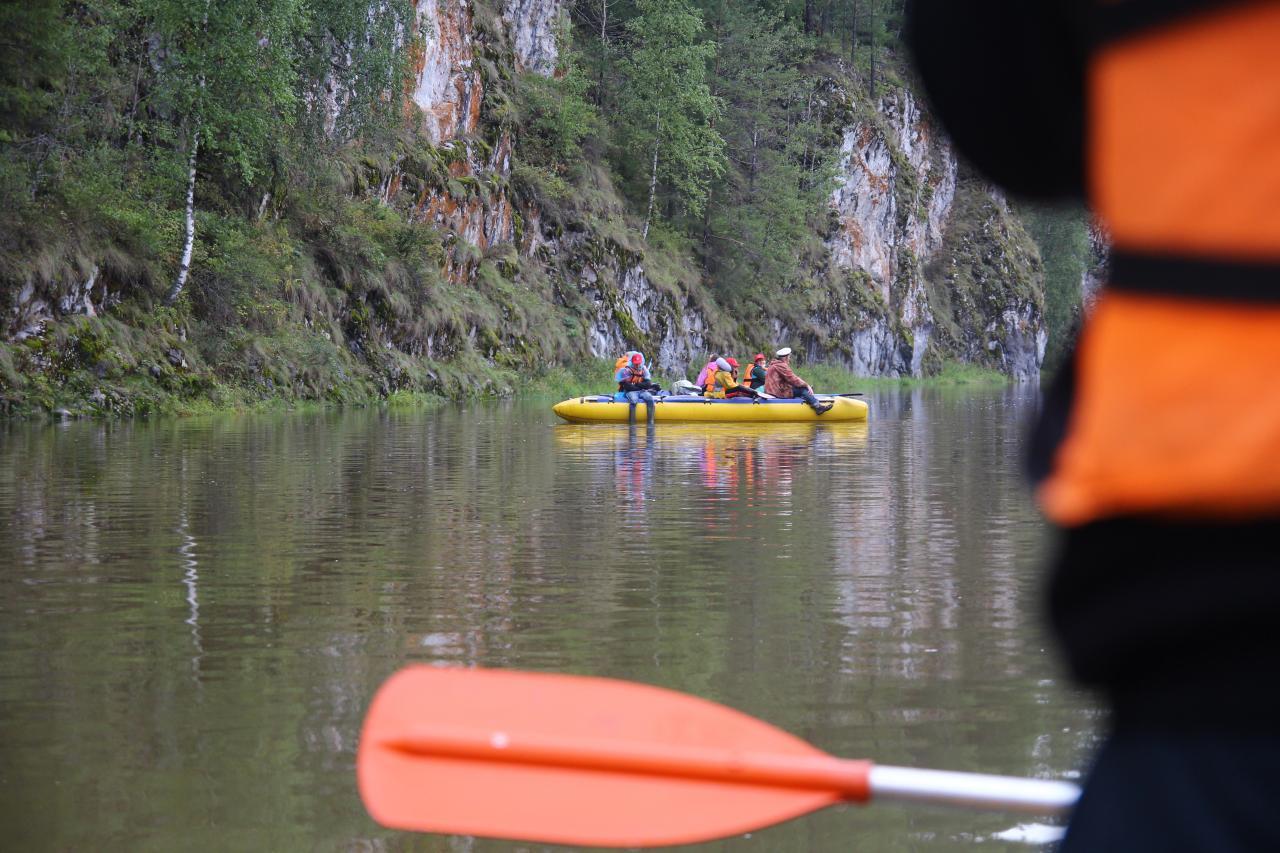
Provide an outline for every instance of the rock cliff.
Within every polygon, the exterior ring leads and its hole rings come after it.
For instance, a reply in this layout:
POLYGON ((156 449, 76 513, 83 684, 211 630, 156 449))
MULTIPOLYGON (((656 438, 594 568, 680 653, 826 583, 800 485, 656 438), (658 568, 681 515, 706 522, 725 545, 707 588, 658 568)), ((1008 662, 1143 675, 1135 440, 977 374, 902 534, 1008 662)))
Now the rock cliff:
MULTIPOLYGON (((428 136, 443 152, 451 180, 423 191, 416 200, 417 215, 437 226, 449 240, 475 247, 479 253, 494 252, 506 243, 516 250, 522 273, 552 277, 560 307, 571 312, 592 356, 608 357, 629 348, 645 349, 660 368, 679 372, 705 350, 708 322, 692 293, 697 283, 673 279, 664 286, 651 279, 642 248, 629 246, 615 237, 593 233, 580 216, 547 216, 534 202, 512 200, 512 134, 484 125, 486 75, 497 85, 510 82, 512 70, 552 76, 558 67, 557 36, 564 11, 562 0, 506 0, 500 20, 477 22, 475 10, 464 0, 422 0, 418 11, 427 34, 425 49, 415 63, 418 79, 412 95, 428 136), (497 139, 483 140, 486 131, 497 139)), ((447 276, 460 284, 473 280, 476 262, 454 262, 455 252, 448 260, 447 276)), ((386 183, 388 199, 402 188, 394 175, 386 183)))
MULTIPOLYGON (((803 96, 821 117, 813 153, 805 142, 806 169, 820 175, 829 161, 835 174, 829 195, 809 219, 798 281, 779 282, 772 300, 717 300, 720 285, 683 236, 642 240, 635 199, 623 200, 599 141, 581 163, 533 164, 527 152, 528 86, 564 74, 558 47, 569 32, 566 0, 411 0, 415 34, 400 26, 393 47, 412 67, 403 102, 406 124, 389 151, 361 144, 359 104, 350 49, 330 33, 334 69, 320 74, 302 98, 331 142, 333 187, 323 203, 279 184, 202 212, 193 283, 182 310, 150 313, 174 260, 145 241, 76 243, 74 232, 27 266, 11 264, 0 299, 0 399, 22 400, 26 373, 41 376, 48 399, 57 398, 72 373, 80 377, 68 399, 110 384, 119 400, 98 410, 126 412, 135 379, 149 391, 197 396, 225 386, 250 395, 360 399, 401 390, 504 391, 514 376, 547 365, 640 348, 667 376, 682 374, 711 351, 747 352, 772 343, 797 347, 811 360, 839 362, 864 375, 918 376, 956 359, 1026 378, 1037 377, 1045 352, 1043 277, 1037 248, 1006 201, 967 172, 908 85, 882 80, 874 101, 865 95, 865 80, 829 58, 803 79, 803 96)), ((1081 287, 1093 289, 1104 252, 1101 237, 1081 287)), ((217 196, 211 175, 196 195, 217 196)), ((386 1, 369 0, 372 16, 386 1)))
MULTIPOLYGON (((949 357, 970 360, 1022 377, 1035 377, 1044 352, 1043 304, 1036 299, 1038 258, 1027 234, 1012 226, 1007 206, 993 200, 988 219, 957 221, 953 214, 958 182, 956 156, 908 88, 891 88, 870 108, 835 81, 825 85, 846 115, 829 204, 833 226, 825 241, 831 286, 803 323, 774 319, 771 324, 777 338, 799 337, 810 358, 836 360, 865 375, 916 376, 949 357), (954 251, 944 263, 934 263, 954 229, 969 229, 951 243, 988 254, 992 270, 974 281, 985 288, 982 312, 958 311, 945 287, 956 280, 954 251), (1009 274, 1019 287, 1007 287, 997 274, 1009 274)), ((448 166, 453 178, 479 178, 486 191, 461 199, 448 189, 424 193, 419 204, 423 216, 452 235, 485 251, 497 243, 518 242, 521 258, 565 277, 559 290, 582 314, 588 348, 592 355, 608 356, 629 346, 649 348, 664 369, 682 369, 710 348, 737 344, 699 304, 696 281, 660 287, 648 276, 643 247, 614 246, 587 259, 575 255, 606 242, 579 221, 568 231, 530 206, 517 210, 506 187, 511 171, 511 136, 502 135, 486 156, 467 138, 476 132, 484 110, 483 53, 500 65, 504 50, 515 66, 546 75, 556 73, 556 26, 563 13, 559 0, 506 0, 499 33, 475 27, 474 11, 465 0, 423 0, 420 9, 430 33, 413 97, 432 139, 457 157, 448 166), (525 224, 523 237, 517 241, 515 219, 525 224)), ((474 271, 454 266, 448 274, 463 281, 474 271)))
POLYGON ((989 204, 975 209, 973 194, 985 192, 971 179, 961 189, 968 201, 964 215, 957 216, 958 168, 955 155, 944 136, 937 131, 910 90, 901 87, 883 95, 872 112, 863 111, 844 130, 835 188, 830 199, 834 226, 826 241, 836 281, 842 283, 819 315, 826 332, 809 343, 812 356, 837 357, 857 373, 876 375, 918 375, 940 359, 958 358, 996 368, 1020 378, 1036 378, 1044 355, 1045 337, 1038 256, 1034 244, 997 195, 988 194, 989 204), (970 286, 978 293, 956 294, 957 286, 970 286), (976 266, 989 265, 991 270, 975 272, 976 266))

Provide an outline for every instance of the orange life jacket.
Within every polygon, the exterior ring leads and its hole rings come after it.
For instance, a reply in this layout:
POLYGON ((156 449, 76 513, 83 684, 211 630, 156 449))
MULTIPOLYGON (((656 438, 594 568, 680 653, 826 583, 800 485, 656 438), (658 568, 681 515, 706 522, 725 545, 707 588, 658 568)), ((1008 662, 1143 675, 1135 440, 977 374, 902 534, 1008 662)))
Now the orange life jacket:
POLYGON ((1280 514, 1280 305, 1280 3, 1229 5, 1121 38, 1096 50, 1088 72, 1088 192, 1114 243, 1109 283, 1084 326, 1076 354, 1074 400, 1036 498, 1053 521, 1070 526, 1123 515, 1241 519, 1280 514))
POLYGON ((707 396, 722 399, 726 397, 726 393, 729 389, 738 385, 738 383, 728 371, 717 370, 713 375, 711 380, 708 385, 708 392, 707 396))
MULTIPOLYGON (((638 368, 628 364, 626 366, 627 374, 627 378, 619 382, 620 389, 623 382, 636 383, 644 382, 646 380, 644 367, 638 368)), ((620 365, 619 369, 623 368, 620 365)))

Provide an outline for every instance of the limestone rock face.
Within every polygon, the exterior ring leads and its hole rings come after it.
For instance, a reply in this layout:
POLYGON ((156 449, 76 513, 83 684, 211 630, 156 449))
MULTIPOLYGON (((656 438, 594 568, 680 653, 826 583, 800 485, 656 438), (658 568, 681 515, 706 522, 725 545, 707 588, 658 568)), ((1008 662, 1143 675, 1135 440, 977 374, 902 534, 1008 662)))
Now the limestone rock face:
MULTIPOLYGON (((419 30, 425 35, 421 47, 413 58, 416 77, 411 99, 421 116, 423 130, 447 161, 448 180, 443 188, 426 190, 416 201, 416 215, 434 225, 456 242, 475 248, 473 252, 451 252, 445 258, 445 275, 455 282, 468 282, 475 271, 477 255, 515 239, 515 210, 506 188, 512 160, 512 139, 505 131, 490 147, 475 141, 486 91, 478 57, 486 46, 485 35, 475 27, 474 10, 468 0, 418 0, 416 6, 419 30)), ((384 190, 388 201, 400 190, 393 177, 384 190)), ((555 54, 552 40, 548 62, 554 67, 555 54)), ((522 30, 526 24, 517 23, 512 28, 522 30)))
POLYGON ((1086 310, 1091 308, 1108 274, 1111 243, 1109 235, 1100 224, 1095 221, 1090 224, 1088 235, 1090 251, 1089 262, 1081 275, 1081 301, 1086 310))
POLYGON ((611 359, 632 348, 644 352, 650 364, 666 376, 683 377, 690 363, 703 356, 710 343, 710 322, 685 285, 679 282, 657 283, 647 270, 643 253, 584 230, 568 229, 561 234, 540 240, 536 252, 561 282, 566 309, 585 320, 588 349, 592 356, 611 359))
MULTIPOLYGON (((985 327, 957 328, 948 296, 939 291, 935 261, 951 229, 971 225, 953 221, 959 171, 955 153, 908 89, 896 89, 882 96, 873 115, 856 117, 844 132, 838 159, 836 185, 829 200, 834 225, 826 240, 831 267, 848 293, 831 299, 814 320, 826 333, 806 345, 814 357, 837 358, 856 372, 877 375, 920 375, 932 355, 961 358, 977 349, 985 327), (944 341, 934 337, 939 322, 948 328, 944 341)), ((1044 355, 1043 307, 1023 301, 1000 304, 1004 324, 999 358, 984 356, 978 360, 1019 376, 1034 376, 1044 355)))
POLYGON ((1035 305, 1029 301, 1013 305, 1001 312, 999 320, 989 324, 986 330, 988 337, 987 350, 998 354, 1002 371, 1018 379, 1030 379, 1037 376, 1044 358, 1048 335, 1035 305))
POLYGON ((7 299, 0 301, 3 312, 0 322, 0 340, 17 342, 42 334, 49 325, 58 319, 75 315, 98 316, 98 310, 111 304, 112 298, 106 289, 105 282, 101 283, 100 268, 96 265, 82 278, 74 274, 41 283, 29 278, 19 287, 7 294, 7 299), (98 299, 98 307, 93 303, 98 299))
POLYGON ((563 0, 505 0, 503 16, 510 29, 518 70, 529 70, 549 77, 555 72, 558 59, 557 32, 563 9, 563 0))
MULTIPOLYGON (((412 101, 420 109, 427 134, 449 160, 449 189, 427 191, 417 204, 418 214, 455 239, 483 253, 510 243, 524 259, 553 265, 566 300, 585 310, 588 350, 594 356, 611 357, 636 346, 645 347, 651 362, 663 369, 681 371, 704 347, 705 318, 682 297, 656 286, 646 273, 642 255, 622 250, 591 252, 591 239, 582 233, 560 233, 534 208, 517 209, 507 189, 512 160, 512 140, 504 133, 488 153, 471 139, 479 126, 485 90, 479 62, 490 46, 476 26, 468 0, 420 0, 418 14, 427 43, 415 62, 417 77, 412 101), (517 235, 516 218, 524 225, 517 235)), ((564 14, 564 0, 506 0, 502 10, 502 25, 516 70, 552 76, 558 63, 557 31, 564 14)), ((455 282, 468 282, 476 270, 475 256, 454 252, 445 256, 446 275, 455 282)), ((400 189, 393 181, 386 186, 388 200, 400 189)))
POLYGON ((939 251, 926 269, 926 287, 935 312, 934 346, 938 354, 1001 371, 1017 379, 1037 380, 1047 341, 1043 296, 1043 268, 1038 248, 1003 196, 973 176, 962 176, 957 187, 951 222, 939 251))
POLYGON ((689 362, 706 347, 705 320, 700 313, 678 303, 679 299, 656 288, 647 277, 642 262, 607 272, 614 286, 605 285, 600 274, 591 270, 586 290, 596 308, 590 319, 590 342, 592 354, 599 357, 610 357, 637 346, 644 346, 633 333, 630 338, 624 333, 632 327, 656 349, 645 353, 651 364, 663 371, 683 375, 689 362))
POLYGON ((433 143, 438 145, 462 134, 473 132, 477 127, 484 93, 482 80, 475 62, 471 5, 465 0, 419 0, 417 11, 419 29, 427 35, 413 60, 417 79, 411 100, 422 110, 424 129, 433 143))
POLYGON ((834 263, 840 267, 868 272, 881 296, 887 300, 900 267, 899 248, 907 248, 917 260, 925 261, 940 244, 954 194, 957 168, 954 153, 944 139, 936 138, 912 94, 904 89, 885 96, 880 103, 880 121, 859 121, 845 130, 838 163, 837 184, 829 201, 840 225, 828 241, 834 263))

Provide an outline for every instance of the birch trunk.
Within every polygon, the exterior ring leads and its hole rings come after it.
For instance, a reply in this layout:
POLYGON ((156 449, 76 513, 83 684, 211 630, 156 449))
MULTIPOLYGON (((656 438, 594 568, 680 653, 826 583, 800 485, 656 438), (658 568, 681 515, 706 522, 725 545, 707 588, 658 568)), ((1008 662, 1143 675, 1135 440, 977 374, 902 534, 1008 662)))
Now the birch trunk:
MULTIPOLYGON (((164 301, 166 305, 173 305, 180 295, 186 283, 190 270, 195 236, 194 197, 197 157, 200 133, 202 128, 201 112, 198 107, 191 128, 191 150, 189 155, 185 218, 184 247, 177 276, 164 301)), ((206 81, 205 72, 201 71, 198 76, 198 106, 203 106, 206 81)), ((202 34, 207 34, 211 0, 205 0, 201 28, 202 34)))
POLYGON ((189 161, 185 216, 185 231, 183 252, 177 276, 165 299, 166 305, 172 305, 182 292, 190 271, 195 232, 194 207, 194 195, 199 134, 199 127, 197 126, 193 135, 189 161))
POLYGON ((850 38, 850 62, 854 75, 857 71, 856 67, 857 47, 858 33, 857 29, 858 11, 858 4, 857 0, 853 0, 851 11, 850 38))
POLYGON ((652 162, 648 204, 646 218, 642 237, 646 242, 650 227, 656 193, 657 173, 660 139, 660 112, 655 124, 655 136, 652 162))
POLYGON ((601 56, 598 86, 598 104, 603 108, 606 104, 607 97, 605 83, 608 71, 609 51, 609 46, 607 34, 607 28, 609 0, 601 0, 601 23, 600 30, 601 56))
POLYGON ((871 2, 868 9, 869 19, 870 43, 869 48, 870 52, 869 95, 871 99, 875 99, 876 85, 876 53, 877 47, 876 30, 875 3, 871 2))

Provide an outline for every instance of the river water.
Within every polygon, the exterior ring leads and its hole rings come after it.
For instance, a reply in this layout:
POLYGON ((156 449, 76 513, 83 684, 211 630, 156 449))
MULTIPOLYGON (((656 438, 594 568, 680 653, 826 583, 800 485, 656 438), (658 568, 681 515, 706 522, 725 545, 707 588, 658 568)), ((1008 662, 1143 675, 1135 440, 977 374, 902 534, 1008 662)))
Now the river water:
MULTIPOLYGON (((1020 446, 1034 391, 919 389, 871 393, 869 424, 712 427, 659 424, 655 430, 558 424, 547 401, 488 402, 428 411, 376 409, 108 423, 0 425, 0 842, 6 849, 221 850, 544 849, 468 838, 408 835, 378 827, 359 804, 353 768, 361 717, 378 683, 407 662, 446 662, 611 676, 661 685, 723 702, 780 726, 835 754, 901 765, 1068 779, 1086 763, 1100 722, 1089 697, 1066 686, 1040 619, 1046 533, 1019 475, 1020 446)), ((1016 816, 889 805, 835 808, 699 850, 1034 850, 1040 827, 1016 816)))

